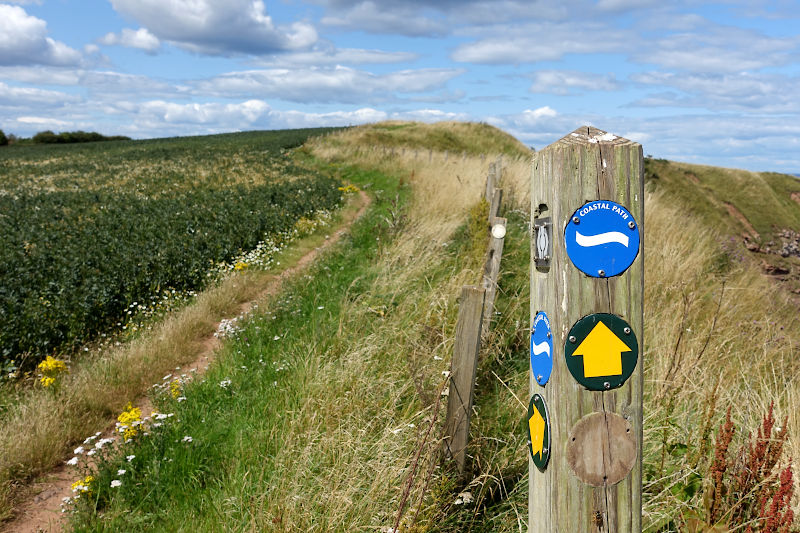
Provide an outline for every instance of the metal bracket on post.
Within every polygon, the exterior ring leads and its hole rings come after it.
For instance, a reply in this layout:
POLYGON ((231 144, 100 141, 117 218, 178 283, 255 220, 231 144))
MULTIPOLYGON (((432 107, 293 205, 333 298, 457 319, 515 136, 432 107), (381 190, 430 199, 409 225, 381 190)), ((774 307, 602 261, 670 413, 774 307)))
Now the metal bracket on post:
POLYGON ((534 219, 533 230, 533 238, 535 243, 534 254, 534 261, 537 269, 541 271, 549 269, 553 252, 552 247, 552 221, 551 217, 542 217, 544 218, 534 219))

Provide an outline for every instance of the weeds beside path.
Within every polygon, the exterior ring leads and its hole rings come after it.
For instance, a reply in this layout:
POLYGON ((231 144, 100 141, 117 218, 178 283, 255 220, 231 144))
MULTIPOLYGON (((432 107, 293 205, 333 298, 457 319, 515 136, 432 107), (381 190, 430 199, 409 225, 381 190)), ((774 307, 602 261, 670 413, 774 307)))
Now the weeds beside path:
MULTIPOLYGON (((361 217, 371 203, 371 198, 364 191, 359 191, 359 197, 344 208, 342 219, 332 235, 309 237, 289 249, 282 258, 291 265, 279 272, 253 280, 246 280, 241 276, 228 281, 208 292, 218 297, 229 291, 235 293, 233 305, 226 305, 221 309, 215 309, 216 298, 201 296, 196 304, 164 322, 152 336, 151 343, 172 345, 176 340, 169 337, 175 332, 176 321, 181 323, 178 333, 181 342, 194 347, 192 353, 160 362, 160 366, 171 368, 177 363, 182 374, 199 376, 207 369, 222 341, 214 334, 223 320, 246 315, 261 301, 278 292, 285 281, 301 272, 325 249, 336 243, 355 220, 361 217), (212 307, 204 310, 203 314, 212 313, 200 325, 196 320, 197 307, 212 307)), ((37 480, 24 490, 25 495, 15 506, 15 518, 0 528, 4 532, 36 533, 40 531, 61 531, 65 522, 59 507, 63 498, 72 495, 70 487, 74 479, 74 471, 63 464, 64 450, 76 441, 74 437, 59 447, 62 461, 54 462, 55 467, 42 473, 37 480)), ((139 397, 134 403, 146 413, 152 412, 152 404, 145 394, 148 388, 163 372, 150 367, 149 374, 137 376, 138 391, 126 398, 139 397)), ((114 413, 103 421, 97 419, 93 426, 81 428, 83 436, 94 431, 90 427, 99 428, 105 426, 105 437, 113 436, 115 425, 114 413)), ((125 398, 118 398, 115 403, 125 403, 125 398)), ((143 351, 132 347, 135 353, 143 351)), ((150 345, 157 352, 163 351, 150 345)))

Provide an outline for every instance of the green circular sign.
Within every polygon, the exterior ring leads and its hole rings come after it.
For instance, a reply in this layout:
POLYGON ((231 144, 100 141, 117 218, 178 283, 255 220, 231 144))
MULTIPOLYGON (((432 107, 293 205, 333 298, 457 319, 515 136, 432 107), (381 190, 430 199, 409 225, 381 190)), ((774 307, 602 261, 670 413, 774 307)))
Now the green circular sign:
POLYGON ((630 325, 624 320, 616 315, 607 313, 598 313, 584 317, 574 324, 568 334, 564 351, 567 367, 574 378, 587 389, 595 391, 611 390, 620 387, 631 376, 637 364, 639 349, 637 339, 630 325))
POLYGON ((528 424, 529 442, 528 440, 529 451, 534 464, 542 472, 544 472, 549 461, 551 444, 550 441, 550 424, 549 417, 543 397, 538 394, 534 394, 529 403, 527 420, 528 424))

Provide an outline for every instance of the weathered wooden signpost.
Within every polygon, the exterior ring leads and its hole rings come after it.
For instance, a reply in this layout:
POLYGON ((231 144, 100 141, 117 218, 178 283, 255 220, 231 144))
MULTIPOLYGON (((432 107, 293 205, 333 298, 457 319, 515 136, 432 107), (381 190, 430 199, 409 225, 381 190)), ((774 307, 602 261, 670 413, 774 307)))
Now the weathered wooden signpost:
POLYGON ((643 161, 641 145, 590 127, 582 127, 534 155, 532 172, 531 355, 531 401, 527 417, 530 443, 529 531, 545 533, 590 532, 641 532, 641 487, 643 352, 643 228, 644 216, 643 161))

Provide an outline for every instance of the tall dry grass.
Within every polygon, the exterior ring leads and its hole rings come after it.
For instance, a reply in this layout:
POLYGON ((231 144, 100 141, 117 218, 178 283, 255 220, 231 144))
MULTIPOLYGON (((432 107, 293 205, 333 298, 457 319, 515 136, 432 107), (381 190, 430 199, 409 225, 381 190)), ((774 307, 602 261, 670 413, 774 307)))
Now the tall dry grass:
MULTIPOLYGON (((649 498, 645 498, 645 522, 655 523, 691 509, 699 500, 686 497, 694 475, 703 477, 708 468, 708 454, 713 448, 713 439, 725 410, 730 407, 741 439, 750 431, 754 432, 772 402, 776 405, 776 417, 781 423, 788 415, 789 430, 783 465, 800 452, 799 403, 800 383, 795 378, 800 371, 797 347, 800 329, 796 306, 777 284, 763 275, 757 265, 749 258, 725 251, 730 238, 689 215, 662 195, 649 195, 646 202, 645 303, 645 332, 643 361, 646 367, 644 465, 649 474, 649 498)), ((709 480, 705 479, 703 488, 708 489, 709 480)))
MULTIPOLYGON (((722 227, 676 205, 674 198, 651 193, 646 200, 645 243, 645 331, 643 361, 646 371, 644 460, 646 472, 645 524, 659 525, 701 505, 703 487, 689 486, 706 473, 714 437, 727 406, 731 407, 741 441, 756 428, 772 402, 776 404, 776 417, 780 424, 786 417, 790 426, 782 464, 800 454, 800 381, 794 379, 800 371, 797 349, 800 327, 795 303, 771 280, 763 275, 755 262, 734 251, 722 227)), ((362 144, 365 136, 349 130, 314 146, 315 153, 333 162, 362 165, 405 175, 416 191, 408 216, 414 230, 398 241, 396 251, 386 260, 402 268, 386 269, 402 283, 409 281, 405 268, 436 260, 435 249, 464 218, 463 213, 481 196, 491 158, 398 147, 362 144), (430 256, 424 249, 433 242, 430 256)), ((504 157, 504 186, 514 208, 528 209, 530 165, 527 157, 504 157)), ((477 272, 455 274, 449 296, 442 294, 442 299, 451 301, 462 283, 475 283, 477 272)))

